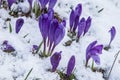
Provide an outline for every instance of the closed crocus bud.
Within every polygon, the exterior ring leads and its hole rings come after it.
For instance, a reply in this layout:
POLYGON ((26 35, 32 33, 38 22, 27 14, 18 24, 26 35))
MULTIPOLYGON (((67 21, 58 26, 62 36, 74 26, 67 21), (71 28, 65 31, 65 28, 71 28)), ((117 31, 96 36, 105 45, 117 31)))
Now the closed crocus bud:
POLYGON ((39 47, 40 46, 34 45, 33 46, 33 50, 37 50, 39 47))
POLYGON ((57 68, 61 59, 61 55, 62 51, 58 52, 56 52, 52 55, 50 59, 52 66, 52 72, 56 71, 57 68))
POLYGON ((49 7, 47 8, 52 9, 53 9, 57 1, 58 0, 50 0, 49 3, 49 7))
POLYGON ((86 24, 85 18, 82 18, 79 23, 78 26, 78 31, 77 38, 79 41, 79 38, 82 34, 84 31, 86 24))
POLYGON ((75 65, 75 56, 72 56, 69 61, 68 63, 67 70, 67 76, 70 76, 71 75, 75 65))
POLYGON ((54 43, 55 45, 59 44, 62 39, 64 38, 65 32, 65 28, 63 24, 62 23, 60 24, 59 25, 55 31, 54 38, 54 43))
POLYGON ((91 25, 92 17, 91 19, 90 15, 86 21, 86 26, 84 30, 84 35, 87 33, 91 25))
POLYGON ((111 35, 111 38, 109 44, 109 48, 111 43, 115 37, 116 33, 116 30, 114 26, 109 30, 109 31, 111 35))
POLYGON ((41 5, 42 9, 44 9, 49 1, 50 0, 39 0, 41 5))
POLYGON ((16 0, 7 0, 9 8, 13 5, 12 4, 16 2, 16 0))
POLYGON ((48 37, 49 28, 48 21, 48 14, 42 14, 39 18, 39 28, 41 33, 44 40, 48 37))
POLYGON ((19 32, 24 23, 24 20, 22 18, 18 18, 20 19, 17 19, 16 24, 16 33, 20 33, 19 32))
POLYGON ((70 25, 70 32, 72 30, 75 18, 75 13, 73 9, 72 8, 72 12, 71 10, 69 21, 70 25))

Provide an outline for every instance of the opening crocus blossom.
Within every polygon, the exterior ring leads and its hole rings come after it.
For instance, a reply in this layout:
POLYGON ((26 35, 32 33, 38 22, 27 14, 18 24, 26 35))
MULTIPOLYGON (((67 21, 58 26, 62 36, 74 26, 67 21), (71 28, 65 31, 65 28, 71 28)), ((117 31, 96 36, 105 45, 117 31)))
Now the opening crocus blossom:
POLYGON ((52 55, 50 59, 52 66, 52 72, 56 71, 57 68, 61 59, 61 55, 62 51, 58 52, 56 52, 52 55))
POLYGON ((69 21, 70 25, 70 32, 75 32, 77 28, 79 22, 79 18, 81 14, 82 10, 82 5, 80 4, 79 3, 75 9, 74 11, 73 8, 70 14, 70 21, 69 19, 70 23, 69 21))
POLYGON ((18 18, 20 19, 17 19, 16 24, 16 33, 20 33, 19 32, 24 23, 24 20, 22 18, 18 18))
POLYGON ((111 43, 115 37, 116 33, 116 30, 114 26, 109 30, 109 31, 111 35, 111 37, 108 47, 110 47, 111 43))
POLYGON ((96 64, 100 64, 100 61, 99 54, 102 54, 103 45, 96 45, 97 43, 97 41, 93 41, 93 42, 89 44, 86 50, 86 65, 85 66, 87 67, 89 59, 92 58, 95 62, 96 64))
POLYGON ((7 40, 6 40, 5 40, 2 45, 3 46, 2 50, 5 52, 9 52, 8 53, 15 51, 15 50, 10 44, 9 45, 7 40))
POLYGON ((65 34, 65 28, 66 24, 65 26, 65 21, 60 22, 55 18, 54 18, 53 14, 54 16, 54 12, 52 11, 47 12, 49 13, 42 14, 39 18, 39 28, 43 38, 44 46, 43 55, 41 56, 46 56, 44 55, 49 56, 52 54, 52 53, 54 49, 60 42, 63 38, 65 34), (49 54, 46 54, 46 48, 48 45, 48 52, 47 53, 49 54))
POLYGON ((71 75, 75 65, 75 56, 72 56, 69 61, 68 63, 67 70, 66 74, 67 72, 67 76, 70 76, 71 75))

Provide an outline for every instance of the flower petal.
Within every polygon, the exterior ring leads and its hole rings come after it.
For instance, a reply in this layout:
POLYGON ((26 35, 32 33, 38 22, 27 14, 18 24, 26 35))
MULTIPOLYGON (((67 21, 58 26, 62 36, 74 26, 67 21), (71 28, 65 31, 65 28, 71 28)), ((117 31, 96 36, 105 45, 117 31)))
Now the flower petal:
POLYGON ((50 59, 52 66, 52 71, 54 72, 58 66, 61 59, 61 55, 62 51, 58 52, 56 52, 52 55, 50 59))
POLYGON ((73 9, 70 14, 69 22, 70 24, 70 32, 71 30, 72 29, 75 18, 75 14, 73 9))
POLYGON ((99 65, 100 63, 100 57, 97 55, 93 55, 92 57, 95 62, 95 63, 99 65))
POLYGON ((19 18, 16 22, 16 33, 20 33, 19 32, 24 23, 24 20, 21 18, 19 18))
POLYGON ((71 75, 73 70, 75 66, 75 56, 72 56, 69 61, 68 63, 67 70, 67 76, 70 76, 71 75))
POLYGON ((57 1, 58 0, 50 0, 49 3, 49 9, 53 9, 53 8, 55 5, 57 1))

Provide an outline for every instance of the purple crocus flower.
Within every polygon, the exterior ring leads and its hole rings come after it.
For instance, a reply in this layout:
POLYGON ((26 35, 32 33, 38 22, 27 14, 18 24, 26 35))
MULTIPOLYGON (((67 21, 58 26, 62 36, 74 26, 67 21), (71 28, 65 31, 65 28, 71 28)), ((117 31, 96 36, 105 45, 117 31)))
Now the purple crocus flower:
POLYGON ((71 75, 73 70, 75 66, 75 56, 72 56, 69 61, 68 63, 67 70, 66 74, 67 72, 67 76, 70 76, 71 75))
POLYGON ((3 45, 2 51, 3 49, 4 52, 8 52, 9 53, 15 51, 15 50, 10 44, 9 45, 7 40, 5 40, 2 45, 3 45))
POLYGON ((16 33, 20 33, 19 32, 24 23, 24 20, 22 18, 18 18, 20 19, 17 19, 16 24, 16 33))
POLYGON ((41 4, 42 9, 44 9, 49 1, 50 0, 39 0, 41 4))
POLYGON ((86 21, 86 26, 84 30, 84 35, 87 33, 91 25, 92 18, 89 16, 86 21))
POLYGON ((55 5, 57 1, 58 0, 49 0, 49 7, 47 8, 52 9, 53 9, 53 8, 55 5))
POLYGON ((75 9, 74 11, 73 8, 70 14, 70 21, 69 19, 70 23, 70 30, 71 32, 75 32, 79 22, 79 18, 81 14, 82 10, 82 5, 80 4, 79 3, 75 9))
POLYGON ((84 31, 86 24, 85 18, 83 17, 80 21, 78 25, 78 31, 77 38, 79 41, 79 38, 82 34, 84 31))
POLYGON ((12 4, 16 2, 16 0, 7 0, 9 8, 13 5, 12 4))
POLYGON ((109 44, 109 48, 111 43, 115 37, 116 33, 116 30, 114 26, 109 30, 109 31, 111 35, 111 38, 109 44))
POLYGON ((52 72, 56 71, 57 68, 61 59, 61 55, 62 51, 58 52, 56 52, 52 55, 50 59, 52 66, 52 72))
POLYGON ((102 54, 103 45, 96 45, 97 43, 97 41, 93 41, 93 42, 89 44, 86 50, 86 68, 88 63, 88 62, 91 57, 95 62, 96 64, 100 64, 100 61, 99 54, 102 54))

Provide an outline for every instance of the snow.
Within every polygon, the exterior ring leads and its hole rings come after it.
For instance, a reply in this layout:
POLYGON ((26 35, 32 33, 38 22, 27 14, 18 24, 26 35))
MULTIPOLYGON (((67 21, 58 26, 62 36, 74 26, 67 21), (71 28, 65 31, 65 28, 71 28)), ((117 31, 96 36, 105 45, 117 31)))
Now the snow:
MULTIPOLYGON (((98 44, 103 44, 104 46, 108 45, 110 38, 110 33, 108 32, 112 26, 115 26, 117 33, 111 45, 112 48, 108 51, 102 50, 103 54, 100 55, 101 63, 100 65, 95 65, 95 67, 108 69, 108 73, 110 69, 114 60, 116 53, 119 51, 120 47, 120 26, 120 9, 119 11, 120 5, 120 1, 118 0, 67 0, 59 0, 54 8, 55 12, 58 12, 59 15, 67 20, 66 34, 64 38, 61 43, 57 46, 54 52, 57 51, 57 52, 62 51, 62 58, 59 65, 57 69, 61 70, 65 69, 64 73, 65 71, 66 73, 66 68, 69 60, 72 55, 75 55, 76 61, 74 72, 75 75, 78 80, 104 80, 103 75, 102 73, 98 72, 94 72, 89 68, 85 68, 85 54, 87 46, 93 41, 96 40, 98 41, 98 44), (67 32, 69 29, 69 15, 71 10, 70 7, 76 8, 75 7, 78 3, 82 3, 83 11, 81 17, 85 17, 86 18, 89 16, 93 17, 92 18, 92 24, 90 29, 88 33, 83 37, 81 37, 79 43, 73 42, 71 46, 67 46, 67 47, 63 46, 64 43, 71 39, 67 36, 67 32), (99 14, 98 11, 103 8, 105 8, 99 14)), ((31 68, 33 68, 33 69, 31 73, 28 78, 28 80, 34 80, 38 78, 40 80, 58 80, 60 79, 59 75, 55 72, 52 73, 46 70, 52 67, 50 63, 50 57, 41 59, 38 55, 33 55, 31 51, 32 49, 32 45, 39 45, 42 40, 42 37, 39 30, 38 21, 32 18, 26 17, 22 17, 25 21, 23 26, 18 34, 15 33, 15 26, 16 20, 21 17, 15 18, 13 17, 8 14, 9 11, 2 8, 0 10, 0 46, 4 40, 8 40, 9 43, 15 48, 16 52, 17 55, 15 56, 10 53, 7 53, 3 52, 0 48, 0 80, 13 80, 13 78, 17 78, 14 80, 23 80, 26 76, 31 68), (12 27, 13 32, 9 34, 9 21, 5 22, 6 18, 11 18, 10 25, 11 23, 12 27), (29 35, 25 38, 22 37, 27 34, 29 35), (6 27, 6 29, 3 28, 6 27)), ((120 75, 119 77, 120 71, 120 56, 118 56, 118 58, 112 71, 110 76, 110 80, 120 80, 120 75)), ((23 4, 19 4, 20 7, 21 5, 24 12, 25 10, 25 13, 29 11, 29 5, 27 1, 26 3, 27 0, 23 4)), ((91 66, 91 59, 88 65, 91 66)))

